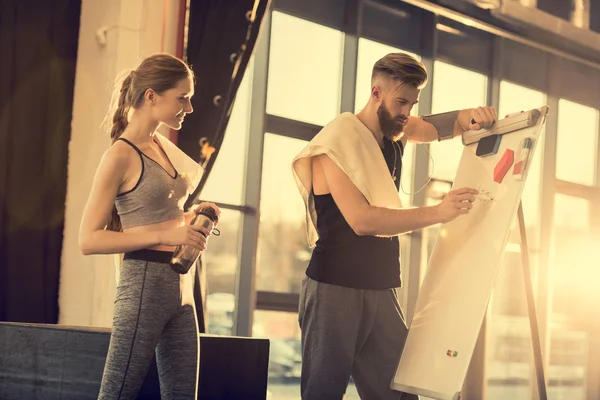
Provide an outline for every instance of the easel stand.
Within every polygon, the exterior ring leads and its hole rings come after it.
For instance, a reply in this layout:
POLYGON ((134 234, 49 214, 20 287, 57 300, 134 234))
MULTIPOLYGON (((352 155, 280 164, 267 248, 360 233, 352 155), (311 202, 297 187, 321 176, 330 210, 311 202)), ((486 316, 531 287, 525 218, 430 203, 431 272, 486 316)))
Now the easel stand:
POLYGON ((539 400, 547 400, 547 395, 540 336, 533 288, 531 270, 529 260, 528 247, 522 202, 519 202, 518 217, 520 237, 520 244, 521 256, 527 302, 532 341, 534 361, 537 381, 537 391, 539 396, 539 400))

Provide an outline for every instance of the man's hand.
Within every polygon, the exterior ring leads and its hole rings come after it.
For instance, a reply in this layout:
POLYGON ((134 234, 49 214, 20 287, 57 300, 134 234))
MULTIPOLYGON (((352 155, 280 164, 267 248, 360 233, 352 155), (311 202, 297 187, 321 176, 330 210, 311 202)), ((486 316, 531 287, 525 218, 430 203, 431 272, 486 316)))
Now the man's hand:
MULTIPOLYGON (((492 107, 483 106, 475 109, 471 109, 469 113, 469 117, 468 130, 476 130, 488 128, 492 126, 496 121, 497 117, 496 110, 492 107)), ((464 127, 465 125, 460 124, 464 127)))
POLYGON ((439 220, 443 223, 449 222, 461 215, 467 214, 472 207, 477 195, 479 193, 476 189, 468 188, 461 188, 450 191, 439 205, 437 205, 437 210, 439 214, 439 220))

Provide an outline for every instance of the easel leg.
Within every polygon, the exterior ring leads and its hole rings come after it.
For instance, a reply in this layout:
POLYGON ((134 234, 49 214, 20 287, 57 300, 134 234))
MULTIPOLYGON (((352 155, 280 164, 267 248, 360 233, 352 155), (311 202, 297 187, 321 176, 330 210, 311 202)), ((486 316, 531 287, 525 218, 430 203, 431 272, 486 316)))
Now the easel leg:
POLYGON ((547 400, 547 395, 541 344, 537 315, 535 305, 535 300, 533 290, 531 271, 529 260, 528 247, 522 202, 520 202, 518 210, 518 218, 519 224, 521 256, 524 279, 528 310, 532 341, 534 361, 537 380, 538 395, 540 400, 547 400))

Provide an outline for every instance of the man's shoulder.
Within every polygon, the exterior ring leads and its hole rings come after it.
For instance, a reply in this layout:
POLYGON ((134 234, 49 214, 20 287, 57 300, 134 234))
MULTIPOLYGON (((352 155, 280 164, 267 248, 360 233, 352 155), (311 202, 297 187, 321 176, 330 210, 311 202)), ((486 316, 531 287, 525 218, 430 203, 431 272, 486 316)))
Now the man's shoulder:
POLYGON ((335 137, 343 138, 349 131, 355 131, 357 127, 356 123, 358 122, 357 117, 353 114, 349 112, 346 112, 339 115, 334 119, 325 125, 318 133, 315 138, 319 137, 320 138, 324 136, 328 138, 335 137))
POLYGON ((346 112, 342 113, 337 116, 326 125, 323 129, 334 126, 344 125, 348 125, 352 126, 355 125, 358 120, 356 116, 353 113, 349 112, 346 112))

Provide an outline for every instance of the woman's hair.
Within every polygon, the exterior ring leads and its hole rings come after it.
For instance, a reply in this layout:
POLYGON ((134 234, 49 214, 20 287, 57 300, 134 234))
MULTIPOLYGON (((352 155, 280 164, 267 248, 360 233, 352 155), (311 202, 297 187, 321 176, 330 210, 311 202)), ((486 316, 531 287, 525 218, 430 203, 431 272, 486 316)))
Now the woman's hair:
MULTIPOLYGON (((144 95, 148 89, 153 89, 158 95, 173 88, 183 79, 193 76, 193 72, 185 62, 175 56, 160 53, 152 55, 144 59, 139 66, 123 78, 118 81, 112 96, 111 106, 107 117, 112 116, 110 127, 110 136, 113 144, 122 134, 128 125, 129 115, 132 110, 141 107, 144 102, 144 95)), ((116 209, 113 205, 112 217, 107 226, 107 230, 121 231, 121 223, 116 209)))
POLYGON ((372 83, 378 76, 383 75, 390 79, 406 84, 412 85, 419 89, 426 85, 428 77, 425 67, 422 63, 413 57, 405 53, 390 53, 385 56, 376 62, 373 68, 372 75, 372 83))

